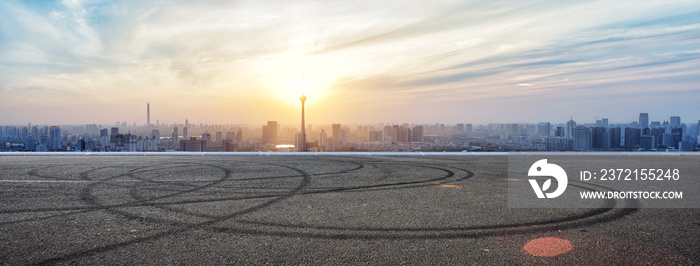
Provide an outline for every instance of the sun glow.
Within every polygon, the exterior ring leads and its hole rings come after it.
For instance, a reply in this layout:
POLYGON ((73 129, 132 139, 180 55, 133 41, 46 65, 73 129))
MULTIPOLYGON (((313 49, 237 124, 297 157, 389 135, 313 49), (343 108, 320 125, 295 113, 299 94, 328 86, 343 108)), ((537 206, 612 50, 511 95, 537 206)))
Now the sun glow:
POLYGON ((272 95, 282 101, 292 105, 300 105, 299 97, 303 94, 308 97, 307 103, 312 103, 325 97, 327 92, 326 89, 332 82, 336 73, 331 73, 333 64, 326 62, 318 58, 296 57, 291 57, 284 60, 276 60, 267 64, 264 68, 269 75, 264 82, 267 89, 272 95))

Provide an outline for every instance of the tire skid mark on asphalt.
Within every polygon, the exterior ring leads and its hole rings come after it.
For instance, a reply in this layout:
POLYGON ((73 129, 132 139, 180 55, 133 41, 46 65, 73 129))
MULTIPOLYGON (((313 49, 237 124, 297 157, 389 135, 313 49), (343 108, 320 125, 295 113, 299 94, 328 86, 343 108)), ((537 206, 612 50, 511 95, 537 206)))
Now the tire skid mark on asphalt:
POLYGON ((304 177, 297 187, 290 191, 287 195, 281 196, 258 205, 250 207, 244 210, 230 214, 224 217, 222 217, 205 222, 193 225, 178 225, 179 228, 156 234, 151 236, 138 238, 122 242, 73 253, 59 256, 41 261, 36 264, 43 265, 52 265, 57 263, 108 251, 114 249, 148 241, 159 239, 163 237, 170 236, 192 230, 193 229, 204 229, 218 222, 227 220, 263 209, 273 204, 295 195, 309 184, 311 177, 308 173, 300 169, 282 165, 277 165, 289 169, 297 171, 304 177))

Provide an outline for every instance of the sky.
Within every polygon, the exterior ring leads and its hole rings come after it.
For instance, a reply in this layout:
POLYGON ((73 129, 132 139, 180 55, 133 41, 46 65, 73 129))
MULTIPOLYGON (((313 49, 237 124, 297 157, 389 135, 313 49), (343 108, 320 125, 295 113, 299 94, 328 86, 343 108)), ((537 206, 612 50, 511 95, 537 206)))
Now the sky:
POLYGON ((151 122, 226 124, 262 124, 270 119, 289 124, 300 120, 301 92, 308 97, 305 107, 307 124, 350 123, 511 123, 564 122, 572 118, 582 124, 606 117, 613 123, 625 123, 637 120, 640 112, 649 112, 650 121, 663 121, 679 115, 684 123, 696 123, 700 118, 700 6, 697 1, 318 1, 24 1, 0 0, 0 124, 113 124, 117 121, 146 124, 146 103, 151 103, 151 122))

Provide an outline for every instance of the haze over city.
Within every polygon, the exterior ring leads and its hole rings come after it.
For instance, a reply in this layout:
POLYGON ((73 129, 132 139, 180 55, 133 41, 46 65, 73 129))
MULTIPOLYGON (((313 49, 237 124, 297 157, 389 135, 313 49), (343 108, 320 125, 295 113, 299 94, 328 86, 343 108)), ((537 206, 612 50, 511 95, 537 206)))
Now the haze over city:
POLYGON ((531 123, 543 121, 564 122, 572 115, 576 120, 594 122, 596 117, 605 117, 613 121, 633 121, 640 112, 649 112, 656 121, 675 115, 694 122, 698 119, 700 69, 699 6, 696 1, 646 1, 536 2, 524 3, 481 1, 415 1, 361 2, 267 1, 174 3, 155 1, 45 1, 35 2, 3 1, 0 5, 0 81, 2 124, 113 124, 116 120, 145 125, 144 106, 151 102, 151 122, 183 123, 184 119, 211 124, 244 123, 258 125, 270 120, 296 124, 299 119, 299 94, 307 93, 306 114, 307 124, 354 123, 531 123))

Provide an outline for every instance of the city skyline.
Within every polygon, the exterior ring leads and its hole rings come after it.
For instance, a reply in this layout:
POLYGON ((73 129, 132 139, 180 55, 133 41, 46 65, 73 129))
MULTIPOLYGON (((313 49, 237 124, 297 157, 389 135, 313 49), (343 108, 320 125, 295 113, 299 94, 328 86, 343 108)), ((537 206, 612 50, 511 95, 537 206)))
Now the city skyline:
POLYGON ((205 2, 178 4, 128 1, 116 3, 61 1, 36 3, 11 1, 0 3, 0 91, 3 96, 0 124, 114 124, 114 120, 146 125, 146 104, 150 104, 150 123, 180 124, 186 119, 207 124, 237 123, 255 125, 271 120, 292 124, 299 120, 299 95, 306 94, 306 124, 357 123, 510 123, 565 122, 570 116, 583 120, 607 117, 613 123, 634 121, 641 112, 649 113, 648 121, 664 121, 673 115, 692 123, 700 119, 698 109, 700 66, 700 41, 695 35, 700 26, 696 18, 700 10, 694 1, 553 3, 549 2, 499 3, 480 1, 468 3, 436 2, 331 3, 297 2, 262 3, 246 2, 232 4, 205 2))

